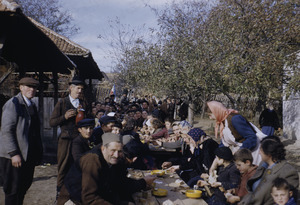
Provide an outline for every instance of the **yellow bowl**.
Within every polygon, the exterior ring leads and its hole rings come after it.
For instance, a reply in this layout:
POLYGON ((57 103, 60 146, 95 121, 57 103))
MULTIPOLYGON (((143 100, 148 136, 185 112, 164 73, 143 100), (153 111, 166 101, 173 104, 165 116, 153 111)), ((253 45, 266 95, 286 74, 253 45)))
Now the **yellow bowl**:
POLYGON ((159 189, 154 189, 152 192, 152 193, 154 196, 158 196, 162 197, 163 196, 167 196, 168 192, 166 189, 165 189, 157 188, 159 189))
POLYGON ((186 196, 190 198, 196 198, 194 199, 199 198, 202 196, 202 191, 198 190, 186 190, 186 196))
POLYGON ((163 176, 165 173, 165 171, 163 170, 152 170, 151 173, 151 175, 163 176))

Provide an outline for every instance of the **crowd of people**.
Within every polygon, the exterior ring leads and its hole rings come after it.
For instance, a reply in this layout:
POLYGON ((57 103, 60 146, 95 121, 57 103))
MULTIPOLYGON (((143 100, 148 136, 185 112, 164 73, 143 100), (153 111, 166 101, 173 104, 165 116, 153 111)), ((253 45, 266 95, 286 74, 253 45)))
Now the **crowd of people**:
MULTIPOLYGON (((296 169, 285 160, 285 148, 279 137, 274 136, 274 131, 280 127, 276 118, 271 124, 267 122, 275 118, 272 111, 264 111, 260 119, 262 130, 250 122, 236 110, 226 108, 221 102, 211 101, 207 103, 207 112, 211 119, 215 120, 215 136, 208 136, 204 130, 193 126, 186 121, 188 104, 178 99, 167 99, 160 101, 146 97, 142 99, 129 100, 128 93, 124 92, 119 103, 114 102, 115 96, 111 95, 102 102, 94 102, 89 105, 81 98, 86 84, 81 79, 74 77, 70 83, 68 96, 59 100, 55 106, 50 119, 50 126, 60 128, 57 157, 58 168, 57 183, 57 204, 134 204, 132 193, 151 188, 156 176, 147 176, 138 180, 127 177, 127 169, 131 168, 143 170, 167 169, 171 172, 176 172, 185 183, 192 188, 198 188, 204 191, 203 199, 210 205, 227 204, 270 204, 291 205, 296 204, 299 184, 299 177, 296 169), (152 155, 149 144, 159 147, 176 149, 176 155, 159 164, 159 160, 152 155)), ((31 78, 20 79, 20 94, 8 101, 3 108, 2 122, 0 140, 0 175, 3 179, 3 186, 5 194, 5 204, 22 204, 25 195, 32 182, 34 168, 40 161, 42 156, 41 141, 38 129, 39 125, 36 106, 31 101, 38 86, 38 81, 31 78), (26 177, 26 183, 22 182, 26 177)))

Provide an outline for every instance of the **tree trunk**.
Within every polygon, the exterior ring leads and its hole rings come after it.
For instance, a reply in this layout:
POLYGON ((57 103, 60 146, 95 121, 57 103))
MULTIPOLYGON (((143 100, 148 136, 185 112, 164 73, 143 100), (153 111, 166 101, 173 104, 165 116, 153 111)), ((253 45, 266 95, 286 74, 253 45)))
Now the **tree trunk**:
POLYGON ((192 126, 194 122, 194 107, 195 107, 194 103, 189 102, 188 111, 188 121, 192 126))

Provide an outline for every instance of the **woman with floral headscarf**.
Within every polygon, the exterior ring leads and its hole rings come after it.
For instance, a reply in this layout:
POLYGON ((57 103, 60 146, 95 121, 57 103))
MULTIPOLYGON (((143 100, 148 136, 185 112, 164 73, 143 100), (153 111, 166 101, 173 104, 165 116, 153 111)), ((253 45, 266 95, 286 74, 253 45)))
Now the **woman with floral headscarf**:
POLYGON ((246 148, 252 151, 253 159, 254 159, 253 163, 258 165, 261 160, 259 153, 259 143, 262 138, 266 136, 255 126, 251 123, 250 123, 242 116, 235 110, 231 109, 227 109, 222 103, 215 101, 211 101, 207 103, 207 104, 211 112, 210 118, 216 120, 215 131, 215 137, 218 137, 219 132, 222 139, 221 146, 225 146, 230 148, 234 154, 238 149, 242 148, 246 148))

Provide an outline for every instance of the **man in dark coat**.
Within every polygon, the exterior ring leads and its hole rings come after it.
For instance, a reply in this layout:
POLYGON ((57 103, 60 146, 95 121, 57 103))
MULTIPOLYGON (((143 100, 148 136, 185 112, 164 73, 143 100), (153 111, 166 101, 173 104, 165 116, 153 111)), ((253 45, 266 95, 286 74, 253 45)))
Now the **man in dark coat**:
POLYGON ((138 191, 153 183, 155 177, 151 176, 147 176, 143 179, 137 180, 130 179, 126 177, 126 167, 119 162, 123 155, 122 150, 122 146, 120 135, 109 133, 102 134, 102 145, 98 145, 89 152, 84 155, 73 165, 65 179, 64 185, 61 190, 61 193, 58 199, 58 205, 64 204, 70 199, 77 204, 87 204, 91 205, 106 204, 128 204, 133 193, 138 191))
POLYGON ((32 78, 26 77, 21 79, 19 83, 21 92, 16 96, 7 101, 3 107, 1 132, 0 137, 0 174, 3 178, 3 187, 5 194, 5 205, 18 205, 23 204, 24 196, 32 183, 35 166, 39 164, 42 158, 43 150, 40 132, 40 123, 36 106, 31 100, 35 95, 39 82, 32 78))
POLYGON ((80 98, 83 93, 85 83, 79 78, 75 76, 70 83, 69 90, 69 95, 64 98, 59 100, 55 106, 52 114, 50 118, 50 127, 60 126, 61 132, 58 140, 58 144, 57 161, 58 165, 57 188, 57 196, 63 184, 63 180, 66 174, 73 163, 73 159, 71 155, 71 148, 72 140, 77 137, 79 133, 76 127, 76 117, 78 110, 82 108, 87 111, 87 105, 80 98))

